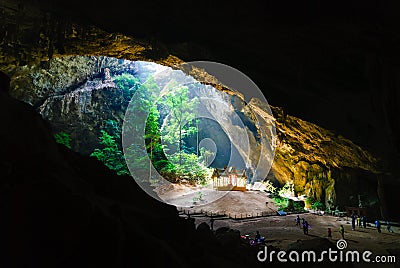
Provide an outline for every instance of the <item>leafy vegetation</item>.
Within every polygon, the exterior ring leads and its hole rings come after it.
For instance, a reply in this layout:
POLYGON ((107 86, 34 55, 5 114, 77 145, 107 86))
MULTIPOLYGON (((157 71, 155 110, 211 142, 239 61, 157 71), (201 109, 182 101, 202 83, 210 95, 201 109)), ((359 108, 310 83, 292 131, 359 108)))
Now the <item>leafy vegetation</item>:
POLYGON ((177 161, 182 161, 182 164, 174 166, 176 170, 176 174, 180 179, 184 179, 192 183, 196 183, 205 184, 207 179, 212 175, 212 171, 201 163, 198 158, 195 154, 191 153, 182 152, 181 154, 175 154, 170 158, 172 163, 179 162, 177 161))
POLYGON ((274 201, 277 206, 279 210, 286 210, 286 207, 287 209, 289 203, 288 198, 286 198, 278 196, 274 196, 274 201))
POLYGON ((125 156, 122 151, 121 128, 115 120, 107 120, 99 138, 99 148, 95 149, 91 155, 101 161, 108 167, 121 175, 130 174, 124 157, 129 159, 138 175, 142 177, 147 171, 150 181, 153 177, 151 166, 155 168, 164 178, 172 182, 177 182, 184 180, 194 184, 200 183, 204 184, 211 175, 212 171, 204 165, 211 156, 210 152, 203 150, 199 156, 197 152, 198 148, 192 148, 185 143, 185 138, 196 135, 197 131, 194 111, 198 101, 196 98, 189 98, 189 88, 185 86, 178 87, 174 82, 162 99, 158 98, 160 89, 153 78, 149 77, 146 82, 140 85, 138 79, 128 73, 114 76, 113 80, 122 91, 136 92, 135 98, 141 99, 131 107, 137 116, 128 124, 133 128, 140 124, 134 120, 142 120, 143 116, 147 116, 145 127, 145 147, 134 144, 126 148, 125 156), (165 110, 169 113, 162 118, 158 108, 165 110), (169 152, 168 158, 164 152, 169 152))
POLYGON ((57 143, 61 144, 65 146, 70 149, 72 148, 71 145, 71 139, 72 141, 70 134, 69 134, 65 132, 59 132, 54 135, 54 137, 57 143))
MULTIPOLYGON (((304 206, 305 206, 304 202, 295 201, 289 198, 293 195, 293 185, 289 183, 286 183, 285 185, 281 187, 278 191, 274 191, 274 193, 273 197, 276 204, 280 210, 291 211, 296 212, 300 212, 304 211, 304 206)), ((324 205, 319 201, 318 201, 313 198, 310 197, 306 199, 306 206, 314 210, 322 210, 324 209, 324 205)))
POLYGON ((212 156, 203 149, 201 156, 197 154, 197 148, 192 148, 185 143, 185 138, 196 135, 198 130, 194 112, 198 103, 196 98, 189 99, 189 88, 185 86, 178 87, 173 83, 161 101, 161 105, 169 112, 164 121, 164 123, 161 129, 161 136, 164 143, 163 150, 167 151, 169 155, 168 160, 170 164, 164 167, 163 171, 170 174, 173 172, 175 175, 175 182, 184 179, 192 183, 198 183, 205 184, 207 180, 211 175, 212 171, 205 166, 206 158, 212 156))
POLYGON ((293 193, 293 185, 289 183, 287 183, 278 190, 275 189, 273 192, 273 198, 275 203, 278 207, 279 210, 287 211, 288 212, 304 212, 304 202, 296 201, 293 200, 289 198, 293 193))
POLYGON ((124 91, 136 91, 138 87, 139 88, 141 84, 138 78, 128 73, 122 73, 121 75, 117 75, 113 77, 113 81, 117 86, 118 87, 124 91))
POLYGON ((101 134, 99 143, 101 146, 101 148, 96 148, 90 156, 95 157, 102 162, 109 168, 115 171, 119 175, 128 175, 129 173, 127 166, 126 167, 124 156, 118 145, 116 141, 117 137, 111 135, 104 130, 101 130, 101 134))
POLYGON ((304 202, 295 202, 294 200, 293 205, 293 211, 296 212, 303 212, 305 211, 304 206, 304 202))
POLYGON ((282 197, 289 197, 294 195, 293 186, 294 185, 288 182, 285 185, 278 190, 278 195, 282 197))
POLYGON ((162 137, 167 145, 165 149, 177 152, 179 156, 178 161, 173 164, 183 165, 183 155, 184 151, 188 152, 190 148, 186 148, 184 142, 184 138, 194 134, 197 132, 197 128, 191 123, 195 118, 194 110, 198 101, 196 98, 190 100, 188 94, 188 86, 183 86, 170 89, 164 98, 163 97, 162 103, 169 113, 166 118, 166 124, 163 125, 162 130, 162 137))
POLYGON ((314 210, 322 210, 324 209, 324 205, 319 201, 318 201, 313 198, 309 197, 310 198, 307 198, 306 202, 308 203, 310 208, 314 210))

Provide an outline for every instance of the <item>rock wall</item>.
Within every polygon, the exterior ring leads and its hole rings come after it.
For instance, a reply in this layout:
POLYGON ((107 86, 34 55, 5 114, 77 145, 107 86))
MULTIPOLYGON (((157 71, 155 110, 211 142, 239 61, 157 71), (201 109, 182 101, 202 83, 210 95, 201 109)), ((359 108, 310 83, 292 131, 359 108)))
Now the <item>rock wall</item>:
POLYGON ((1 201, 0 212, 3 218, 0 222, 1 247, 0 256, 0 267, 128 267, 151 261, 151 265, 162 267, 248 267, 255 264, 254 253, 240 247, 240 233, 229 228, 218 229, 213 233, 206 222, 198 229, 191 218, 181 217, 175 207, 156 200, 148 195, 128 176, 118 176, 94 158, 76 153, 57 143, 52 136, 50 126, 30 105, 9 96, 5 91, 4 73, 0 73, 0 120, 8 128, 0 130, 0 146, 2 150, 0 157, 0 197, 1 201))
MULTIPOLYGON (((85 154, 90 154, 98 145, 98 139, 101 130, 105 128, 106 120, 114 120, 121 126, 129 102, 133 95, 133 92, 120 89, 105 73, 106 69, 114 75, 124 72, 134 73, 140 70, 138 66, 129 61, 106 57, 87 56, 75 57, 67 56, 53 59, 46 64, 40 64, 33 66, 21 68, 15 73, 11 82, 11 95, 16 98, 32 105, 52 126, 53 133, 66 132, 72 136, 72 150, 85 154)), ((146 71, 141 70, 141 75, 146 76, 146 71)), ((144 80, 143 76, 137 79, 144 80)))
POLYGON ((276 122, 278 141, 273 168, 274 177, 281 183, 289 182, 294 184, 295 194, 299 196, 304 195, 323 202, 327 207, 350 205, 358 206, 358 201, 353 197, 362 194, 368 204, 378 200, 376 192, 376 174, 381 173, 378 169, 378 159, 351 141, 331 131, 325 129, 314 124, 286 114, 281 108, 272 107, 276 122), (348 187, 350 180, 357 187, 348 187), (363 183, 366 187, 361 188, 357 185, 363 183))
MULTIPOLYGON (((24 75, 29 73, 35 64, 47 65, 52 58, 60 58, 56 63, 62 65, 62 56, 75 55, 109 56, 120 59, 152 61, 169 66, 184 62, 178 58, 169 54, 162 43, 137 39, 117 33, 109 33, 92 25, 77 22, 68 17, 37 9, 26 3, 23 8, 12 2, 1 8, 2 36, 0 50, 0 69, 12 77, 14 81, 28 78, 24 75)), ((357 185, 366 182, 368 190, 363 192, 366 196, 372 193, 371 199, 376 199, 376 173, 382 172, 377 166, 377 160, 358 146, 339 135, 297 118, 286 115, 277 107, 273 112, 276 119, 279 140, 272 175, 280 183, 295 182, 295 189, 298 195, 306 194, 322 201, 327 205, 332 202, 343 206, 348 204, 350 197, 358 194, 360 187, 350 188, 343 187, 349 181, 355 181, 357 185), (345 192, 338 191, 346 188, 345 192)), ((72 89, 70 85, 86 87, 86 78, 96 74, 101 66, 96 58, 92 58, 88 65, 79 67, 63 79, 56 73, 45 73, 29 81, 25 85, 36 83, 41 89, 40 93, 43 98, 48 94, 64 94, 72 89), (56 83, 57 87, 47 87, 47 82, 59 79, 56 83)), ((22 93, 29 87, 23 86, 16 89, 16 95, 36 107, 40 107, 44 103, 36 102, 30 98, 31 94, 22 93)), ((82 89, 79 94, 66 95, 69 99, 68 103, 77 103, 88 94, 82 89)), ((397 185, 398 181, 387 179, 387 175, 381 175, 385 178, 384 189, 390 189, 392 185, 397 185)), ((115 89, 111 84, 104 86, 105 92, 115 89)), ((232 94, 227 88, 221 86, 218 88, 232 94)), ((79 110, 80 105, 69 108, 79 110)), ((112 118, 121 118, 117 115, 112 114, 112 118)), ((47 111, 42 107, 42 113, 47 111)))
POLYGON ((15 72, 24 66, 32 66, 43 61, 43 65, 50 59, 62 56, 75 55, 83 55, 106 56, 130 60, 142 60, 158 62, 170 66, 184 62, 178 58, 165 52, 161 44, 154 46, 151 41, 140 39, 136 39, 117 33, 109 33, 84 21, 74 19, 61 13, 52 12, 44 8, 38 8, 30 3, 19 3, 12 1, 7 1, 0 6, 0 22, 1 27, 0 46, 0 59, 1 65, 0 70, 4 72, 11 77, 15 72))
MULTIPOLYGON (((378 160, 348 139, 316 125, 286 114, 281 108, 272 107, 274 118, 269 115, 262 103, 254 99, 246 105, 241 96, 214 89, 206 92, 199 92, 200 95, 204 94, 230 107, 229 112, 225 112, 224 129, 231 133, 235 133, 244 127, 249 138, 249 145, 251 149, 248 153, 242 148, 241 139, 230 139, 248 166, 255 169, 261 153, 260 127, 268 129, 267 124, 259 125, 253 112, 256 111, 275 124, 277 133, 275 155, 271 174, 281 186, 288 182, 294 184, 294 192, 296 196, 306 196, 322 202, 328 207, 350 205, 358 205, 357 195, 362 195, 365 203, 376 205, 376 180, 370 178, 379 173, 377 166, 378 160), (246 124, 241 127, 231 124, 233 119, 232 111, 243 113, 242 118, 246 124), (349 180, 355 187, 341 187, 349 184, 349 180), (368 185, 361 190, 358 184, 368 185), (358 176, 362 173, 367 176, 358 176)), ((54 132, 63 131, 71 134, 73 150, 85 154, 92 152, 98 145, 98 137, 107 119, 115 120, 121 126, 131 95, 126 93, 105 77, 104 71, 107 67, 112 75, 127 71, 141 73, 144 78, 145 67, 136 62, 132 62, 106 57, 85 56, 73 57, 68 56, 50 60, 46 66, 40 65, 22 68, 13 75, 11 95, 32 105, 52 126, 54 132)), ((209 104, 206 109, 215 117, 221 117, 220 107, 209 104)), ((263 157, 272 157, 264 153, 263 157)), ((268 139, 276 138, 270 135, 268 139)))

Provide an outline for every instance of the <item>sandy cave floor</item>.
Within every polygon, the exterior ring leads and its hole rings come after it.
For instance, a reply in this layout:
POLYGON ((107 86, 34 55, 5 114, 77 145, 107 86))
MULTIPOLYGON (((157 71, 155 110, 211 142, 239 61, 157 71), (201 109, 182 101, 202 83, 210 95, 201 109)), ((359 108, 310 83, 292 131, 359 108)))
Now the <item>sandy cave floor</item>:
MULTIPOLYGON (((374 226, 370 221, 366 229, 358 227, 353 231, 351 228, 351 220, 347 217, 338 217, 327 215, 318 215, 310 213, 304 213, 299 216, 308 221, 311 226, 309 231, 309 235, 304 235, 301 228, 296 227, 295 220, 296 214, 292 214, 284 216, 275 216, 259 217, 240 220, 231 219, 226 217, 220 218, 215 218, 214 229, 215 230, 221 227, 228 227, 234 229, 239 230, 241 234, 247 234, 254 236, 257 229, 266 239, 267 245, 272 245, 286 251, 288 245, 299 240, 307 240, 319 237, 327 238, 327 231, 330 227, 332 231, 332 238, 330 238, 334 244, 340 239, 339 228, 342 223, 345 229, 345 238, 348 244, 347 249, 363 251, 367 250, 371 251, 375 255, 396 255, 397 259, 397 264, 374 265, 374 267, 399 267, 400 261, 400 227, 393 226, 394 233, 389 233, 384 225, 382 225, 382 233, 378 233, 374 226)), ((174 190, 174 194, 168 196, 168 201, 174 203, 178 208, 192 211, 192 213, 201 211, 209 213, 226 214, 234 214, 249 215, 263 212, 272 214, 276 213, 277 208, 265 192, 259 191, 253 191, 241 192, 237 191, 221 192, 206 188, 201 189, 203 201, 197 202, 193 206, 193 198, 198 196, 198 189, 193 188, 182 187, 174 190)), ((191 214, 197 225, 203 222, 210 224, 210 217, 203 214, 191 214)), ((355 267, 361 267, 361 264, 355 264, 355 267)))
MULTIPOLYGON (((299 240, 307 240, 319 237, 327 238, 327 230, 329 226, 332 230, 332 238, 328 238, 335 244, 341 238, 338 231, 341 224, 343 224, 345 231, 345 238, 347 242, 347 250, 355 250, 362 252, 367 250, 373 252, 372 256, 383 255, 387 256, 392 255, 396 255, 397 263, 373 264, 367 267, 400 267, 400 227, 392 227, 395 233, 390 233, 386 230, 386 226, 382 226, 382 233, 378 233, 375 227, 371 223, 366 229, 358 227, 353 231, 351 227, 350 219, 345 217, 340 218, 326 215, 322 216, 309 213, 304 213, 299 216, 304 218, 312 225, 308 235, 304 235, 302 229, 295 226, 295 220, 296 214, 281 216, 271 216, 252 219, 240 220, 226 219, 216 219, 214 223, 214 230, 223 227, 228 227, 240 231, 241 234, 248 234, 254 237, 256 230, 260 231, 260 234, 266 238, 267 245, 272 245, 282 250, 287 250, 288 245, 299 240)), ((206 221, 209 225, 210 218, 202 216, 194 216, 196 225, 206 221)), ((366 267, 364 263, 353 263, 354 267, 366 267)))
POLYGON ((213 190, 211 186, 199 187, 193 187, 185 185, 173 185, 174 188, 164 192, 159 196, 166 202, 174 205, 181 209, 189 210, 192 212, 206 211, 207 213, 232 215, 236 215, 239 217, 243 217, 252 215, 271 214, 275 214, 278 209, 266 192, 260 191, 248 191, 244 192, 240 191, 219 191, 213 190), (199 194, 201 194, 201 200, 199 200, 199 194))

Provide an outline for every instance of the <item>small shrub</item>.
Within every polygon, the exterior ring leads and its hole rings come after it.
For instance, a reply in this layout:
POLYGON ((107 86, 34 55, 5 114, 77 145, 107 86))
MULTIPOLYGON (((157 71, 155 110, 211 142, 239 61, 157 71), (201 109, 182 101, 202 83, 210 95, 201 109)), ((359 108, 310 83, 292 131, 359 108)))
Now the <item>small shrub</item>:
POLYGON ((70 134, 69 134, 65 132, 58 132, 60 133, 56 133, 54 136, 56 142, 65 146, 70 149, 72 148, 71 145, 71 139, 72 141, 70 134))
POLYGON ((314 210, 322 210, 324 206, 323 205, 320 201, 316 201, 311 204, 311 208, 314 210))

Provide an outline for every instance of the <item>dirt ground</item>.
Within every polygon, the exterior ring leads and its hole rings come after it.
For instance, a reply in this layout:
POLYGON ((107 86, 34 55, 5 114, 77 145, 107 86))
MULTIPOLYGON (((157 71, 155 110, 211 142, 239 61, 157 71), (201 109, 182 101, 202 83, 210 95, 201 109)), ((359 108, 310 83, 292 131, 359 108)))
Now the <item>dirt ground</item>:
MULTIPOLYGON (((226 217, 219 218, 215 218, 214 225, 214 230, 223 227, 239 230, 241 234, 248 234, 253 237, 257 230, 266 238, 267 245, 272 245, 286 251, 289 244, 293 243, 299 240, 308 240, 318 237, 322 237, 330 239, 335 244, 340 239, 339 228, 343 224, 345 231, 345 238, 347 242, 347 250, 371 251, 373 256, 382 255, 396 255, 397 264, 374 265, 369 267, 399 267, 400 259, 400 228, 396 226, 392 227, 394 233, 388 232, 385 225, 382 225, 382 232, 378 233, 372 222, 367 223, 367 228, 357 227, 353 231, 351 227, 351 219, 347 217, 338 217, 327 215, 318 215, 311 213, 304 213, 299 216, 308 221, 311 226, 309 231, 309 235, 305 235, 301 228, 297 227, 295 223, 295 218, 297 214, 291 214, 284 216, 274 216, 258 217, 239 220, 226 217), (332 229, 332 239, 328 237, 328 228, 332 229)), ((202 193, 203 203, 197 203, 193 206, 193 198, 199 194, 195 190, 189 191, 186 189, 184 195, 182 192, 171 199, 176 203, 180 203, 186 211, 199 212, 200 210, 207 213, 228 214, 252 215, 263 212, 276 213, 277 208, 265 192, 259 191, 250 191, 244 192, 232 191, 223 193, 209 189, 202 189, 202 193), (207 198, 215 201, 211 202, 207 202, 207 198)), ((210 217, 203 214, 192 214, 197 225, 203 222, 210 223, 210 217)), ((365 262, 353 265, 356 267, 365 267, 365 262)))
POLYGON ((277 208, 272 199, 268 197, 268 193, 261 191, 247 191, 243 192, 239 191, 219 191, 213 190, 211 185, 203 187, 193 187, 185 185, 173 185, 174 188, 160 195, 163 200, 180 208, 194 212, 203 211, 210 213, 217 214, 236 215, 240 217, 255 215, 263 213, 268 214, 276 213, 277 208))
MULTIPOLYGON (((382 233, 378 233, 375 227, 370 222, 366 229, 358 227, 353 231, 351 228, 351 219, 344 217, 337 217, 326 215, 322 216, 309 213, 304 213, 299 215, 310 223, 311 227, 309 231, 309 235, 305 235, 302 230, 295 223, 295 214, 283 216, 271 216, 252 219, 240 220, 236 220, 224 218, 215 220, 214 225, 214 230, 223 227, 228 227, 234 229, 239 230, 241 234, 247 234, 254 236, 257 230, 266 238, 267 245, 272 245, 283 250, 287 250, 288 245, 299 240, 307 240, 319 237, 323 237, 327 238, 327 229, 332 228, 332 238, 328 238, 335 244, 340 239, 339 228, 342 223, 345 229, 345 238, 347 242, 347 250, 357 250, 360 252, 368 250, 372 252, 373 256, 382 255, 388 256, 395 255, 397 260, 397 264, 374 265, 373 267, 399 267, 400 249, 400 227, 392 227, 394 233, 391 233, 386 230, 386 226, 382 226, 382 233)), ((195 216, 196 224, 203 222, 209 223, 210 218, 202 216, 195 216)), ((365 267, 365 263, 354 264, 355 267, 365 267)))

